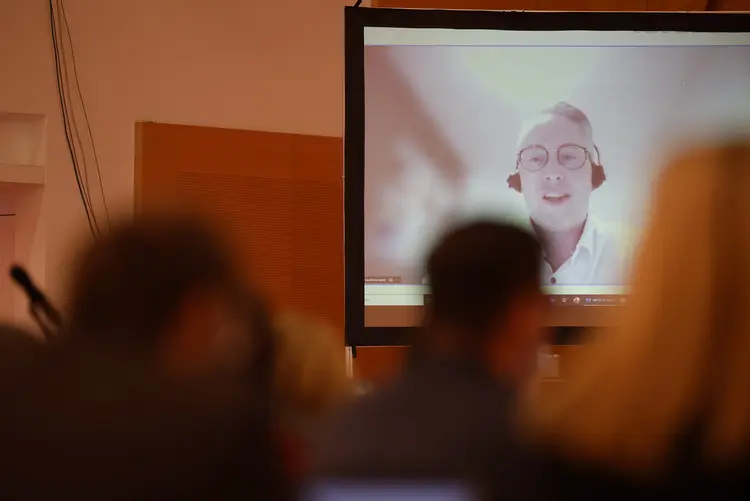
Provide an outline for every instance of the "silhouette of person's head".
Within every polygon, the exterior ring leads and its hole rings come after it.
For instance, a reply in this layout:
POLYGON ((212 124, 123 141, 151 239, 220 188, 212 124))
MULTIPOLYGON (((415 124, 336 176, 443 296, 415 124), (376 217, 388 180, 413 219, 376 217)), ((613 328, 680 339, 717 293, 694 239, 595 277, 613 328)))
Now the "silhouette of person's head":
POLYGON ((201 371, 222 357, 233 357, 245 349, 248 342, 247 329, 247 298, 231 253, 211 224, 192 214, 170 212, 145 215, 135 221, 122 221, 80 253, 76 262, 69 290, 68 333, 69 338, 115 344, 129 351, 138 350, 148 357, 153 357, 160 367, 180 371, 201 371))
POLYGON ((531 234, 513 225, 489 221, 479 221, 454 228, 447 232, 434 248, 427 261, 427 269, 432 295, 426 318, 426 330, 418 348, 425 354, 462 357, 478 361, 494 372, 515 378, 523 378, 533 366, 542 334, 541 323, 544 303, 540 288, 541 249, 538 243, 531 234))

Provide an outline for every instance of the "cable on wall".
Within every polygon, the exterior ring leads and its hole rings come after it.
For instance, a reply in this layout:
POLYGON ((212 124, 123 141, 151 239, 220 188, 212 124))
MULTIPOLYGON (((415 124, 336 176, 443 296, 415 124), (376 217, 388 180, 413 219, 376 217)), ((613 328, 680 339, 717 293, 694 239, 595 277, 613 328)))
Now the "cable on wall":
POLYGON ((62 0, 49 0, 49 17, 55 64, 56 82, 66 141, 74 172, 76 182, 90 230, 95 237, 102 232, 96 215, 90 192, 88 164, 84 139, 88 141, 91 150, 104 210, 106 223, 110 225, 110 218, 104 192, 99 163, 92 132, 80 87, 70 32, 64 7, 62 0), (75 96, 71 91, 71 75, 77 92, 77 100, 84 116, 80 117, 88 133, 82 139, 75 113, 75 96), (65 39, 60 36, 62 29, 65 39), (65 38, 68 46, 66 51, 65 38), (68 58, 72 64, 68 65, 68 58))
POLYGON ((63 0, 58 0, 59 7, 62 14, 62 19, 66 34, 70 51, 72 66, 72 71, 81 105, 85 124, 93 155, 96 170, 99 189, 108 226, 112 226, 104 191, 99 161, 93 134, 81 89, 77 73, 77 68, 73 45, 67 16, 63 0))

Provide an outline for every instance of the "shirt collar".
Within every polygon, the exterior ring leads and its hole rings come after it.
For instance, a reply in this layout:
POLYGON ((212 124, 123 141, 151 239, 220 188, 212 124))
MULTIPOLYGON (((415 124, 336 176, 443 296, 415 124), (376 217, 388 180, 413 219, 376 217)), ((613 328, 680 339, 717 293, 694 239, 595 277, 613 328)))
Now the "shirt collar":
MULTIPOLYGON (((581 249, 586 250, 591 256, 595 256, 595 250, 597 235, 601 226, 600 220, 593 215, 589 214, 584 225, 584 228, 578 243, 575 248, 573 255, 574 255, 581 249)), ((527 221, 527 228, 534 234, 534 226, 530 217, 527 221)))
POLYGON ((588 215, 582 234, 577 245, 576 250, 580 249, 584 249, 589 252, 589 254, 593 256, 595 252, 596 234, 598 233, 599 223, 598 219, 594 216, 588 215))

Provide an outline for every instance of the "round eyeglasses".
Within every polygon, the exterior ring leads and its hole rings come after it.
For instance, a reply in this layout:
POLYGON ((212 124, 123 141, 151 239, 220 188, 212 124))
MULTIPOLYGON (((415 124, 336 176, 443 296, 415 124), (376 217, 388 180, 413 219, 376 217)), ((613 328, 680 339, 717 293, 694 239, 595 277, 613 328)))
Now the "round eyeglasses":
POLYGON ((538 145, 529 146, 521 150, 518 154, 518 162, 526 171, 535 172, 539 171, 545 167, 549 161, 551 151, 556 153, 558 164, 569 170, 578 170, 585 164, 589 154, 588 149, 576 144, 566 144, 555 150, 548 150, 542 146, 538 145))

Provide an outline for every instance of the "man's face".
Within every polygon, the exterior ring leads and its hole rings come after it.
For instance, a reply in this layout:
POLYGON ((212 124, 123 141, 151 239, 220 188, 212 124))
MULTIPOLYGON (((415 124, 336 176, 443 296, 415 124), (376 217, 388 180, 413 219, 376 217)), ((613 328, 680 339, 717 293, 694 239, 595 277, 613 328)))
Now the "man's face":
MULTIPOLYGON (((546 166, 534 172, 519 166, 523 195, 532 220, 535 224, 549 231, 561 231, 573 228, 583 223, 587 216, 590 196, 593 189, 590 157, 586 156, 581 167, 573 171, 560 164, 576 165, 576 159, 565 153, 565 149, 558 155, 559 150, 565 145, 576 145, 593 151, 593 145, 585 133, 582 127, 564 117, 551 115, 544 121, 539 123, 528 132, 519 146, 519 151, 532 146, 541 146, 549 152, 546 166)), ((543 162, 543 159, 531 156, 528 162, 543 162)))

